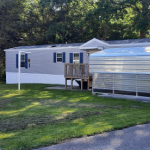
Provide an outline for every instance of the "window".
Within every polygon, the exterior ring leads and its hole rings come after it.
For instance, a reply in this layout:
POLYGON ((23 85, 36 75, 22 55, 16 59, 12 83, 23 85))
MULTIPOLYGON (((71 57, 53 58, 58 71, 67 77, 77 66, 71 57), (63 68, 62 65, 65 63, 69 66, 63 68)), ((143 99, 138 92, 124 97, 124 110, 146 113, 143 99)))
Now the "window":
POLYGON ((25 55, 21 55, 21 67, 25 67, 25 55))
POLYGON ((79 53, 73 53, 73 63, 79 63, 79 53))
POLYGON ((57 53, 57 62, 62 62, 62 53, 57 53))

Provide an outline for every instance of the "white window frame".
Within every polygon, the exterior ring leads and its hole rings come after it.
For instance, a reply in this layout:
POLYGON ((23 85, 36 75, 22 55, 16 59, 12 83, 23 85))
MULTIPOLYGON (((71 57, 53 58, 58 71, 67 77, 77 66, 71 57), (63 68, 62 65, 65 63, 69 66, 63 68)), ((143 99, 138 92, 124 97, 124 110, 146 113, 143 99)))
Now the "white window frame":
POLYGON ((73 63, 81 63, 80 62, 80 53, 79 52, 74 52, 73 55, 73 63), (74 54, 79 54, 79 61, 77 62, 76 61, 78 60, 74 60, 74 54))
POLYGON ((61 62, 59 63, 63 62, 63 55, 61 51, 60 53, 56 53, 56 62, 61 62), (57 54, 62 54, 62 57, 57 57, 57 54), (57 58, 62 58, 62 61, 57 61, 57 58))

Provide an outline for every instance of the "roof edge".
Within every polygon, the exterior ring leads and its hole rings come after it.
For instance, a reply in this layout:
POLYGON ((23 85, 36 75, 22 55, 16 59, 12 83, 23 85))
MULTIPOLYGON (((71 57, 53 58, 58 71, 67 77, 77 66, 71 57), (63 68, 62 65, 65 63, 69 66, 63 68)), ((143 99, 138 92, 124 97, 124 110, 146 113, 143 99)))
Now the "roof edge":
POLYGON ((38 48, 24 49, 14 49, 12 48, 8 49, 4 49, 4 51, 28 51, 32 50, 30 51, 35 50, 44 50, 42 49, 47 50, 53 50, 57 49, 55 50, 60 49, 65 49, 63 48, 68 49, 74 48, 72 49, 78 48, 81 46, 76 46, 74 47, 60 47, 46 48, 38 48))

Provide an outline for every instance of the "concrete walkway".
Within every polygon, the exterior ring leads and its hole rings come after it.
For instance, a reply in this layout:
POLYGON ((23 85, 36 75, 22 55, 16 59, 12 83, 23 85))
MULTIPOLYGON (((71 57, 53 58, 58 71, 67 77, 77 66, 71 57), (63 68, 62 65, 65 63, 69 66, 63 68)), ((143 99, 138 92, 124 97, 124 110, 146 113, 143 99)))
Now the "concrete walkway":
POLYGON ((36 150, 150 150, 150 124, 147 124, 143 125, 138 125, 134 127, 127 128, 122 130, 118 130, 106 133, 93 136, 70 140, 69 142, 64 143, 47 147, 38 149, 36 150))
MULTIPOLYGON (((61 85, 59 86, 47 87, 44 89, 50 89, 63 90, 69 90, 76 91, 80 91, 82 90, 78 87, 80 86, 73 86, 73 89, 71 89, 71 86, 67 86, 67 89, 64 88, 66 87, 62 85, 61 87, 61 85)), ((91 91, 91 89, 87 90, 88 89, 84 89, 81 91, 91 91)))

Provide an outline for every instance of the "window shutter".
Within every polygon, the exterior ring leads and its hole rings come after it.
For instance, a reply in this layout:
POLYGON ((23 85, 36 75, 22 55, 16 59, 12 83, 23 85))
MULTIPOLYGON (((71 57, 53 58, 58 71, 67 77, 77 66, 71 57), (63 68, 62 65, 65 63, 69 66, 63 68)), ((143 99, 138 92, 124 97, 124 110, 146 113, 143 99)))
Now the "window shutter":
POLYGON ((25 67, 27 70, 28 66, 28 54, 25 54, 25 67))
POLYGON ((83 63, 83 52, 81 52, 80 55, 80 63, 83 63))
POLYGON ((65 58, 66 60, 65 56, 65 52, 62 53, 63 57, 63 63, 65 63, 65 58))
POLYGON ((18 68, 18 54, 16 54, 16 68, 18 68))
POLYGON ((70 63, 73 63, 73 53, 70 53, 70 63))
POLYGON ((53 56, 53 62, 56 63, 56 53, 54 53, 53 56))

